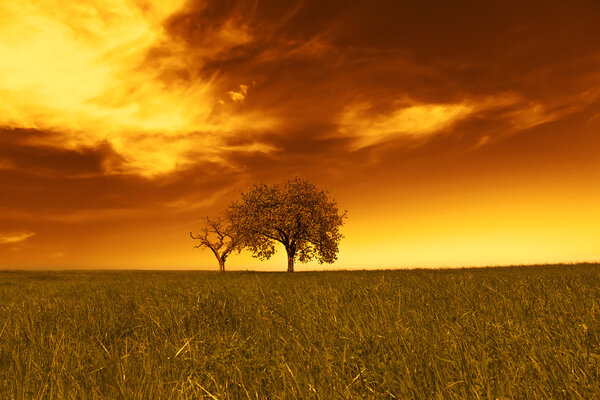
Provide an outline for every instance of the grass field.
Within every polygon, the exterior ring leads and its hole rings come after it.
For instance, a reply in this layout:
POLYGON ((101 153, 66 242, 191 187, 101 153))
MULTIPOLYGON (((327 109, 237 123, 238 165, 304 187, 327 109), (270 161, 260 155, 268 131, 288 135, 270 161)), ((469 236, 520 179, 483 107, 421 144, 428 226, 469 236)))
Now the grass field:
POLYGON ((280 273, 142 272, 0 272, 0 399, 180 399, 195 398, 220 399, 347 399, 351 398, 412 399, 600 399, 600 265, 560 266, 439 270, 280 273))

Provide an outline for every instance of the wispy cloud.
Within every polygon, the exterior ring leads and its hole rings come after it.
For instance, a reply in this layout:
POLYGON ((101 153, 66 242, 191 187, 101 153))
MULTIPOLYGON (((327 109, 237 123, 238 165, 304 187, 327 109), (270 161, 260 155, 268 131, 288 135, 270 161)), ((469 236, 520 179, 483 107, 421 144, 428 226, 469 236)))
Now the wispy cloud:
POLYGON ((26 232, 22 232, 20 233, 16 233, 0 234, 0 244, 4 244, 17 243, 21 242, 35 235, 35 233, 26 232))
POLYGON ((356 138, 354 144, 355 148, 362 148, 400 136, 409 136, 417 138, 437 132, 468 116, 474 109, 471 105, 459 103, 460 104, 413 104, 385 114, 373 113, 368 105, 361 105, 349 107, 342 113, 340 121, 340 133, 356 138))

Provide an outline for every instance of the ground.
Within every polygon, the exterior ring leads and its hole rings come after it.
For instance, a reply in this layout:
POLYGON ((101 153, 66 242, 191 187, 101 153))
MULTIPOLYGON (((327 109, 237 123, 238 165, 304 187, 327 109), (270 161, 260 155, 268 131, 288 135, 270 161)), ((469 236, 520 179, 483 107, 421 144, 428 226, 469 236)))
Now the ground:
POLYGON ((600 399, 600 265, 572 265, 443 270, 265 273, 243 272, 149 272, 145 271, 77 272, 0 272, 0 399, 185 399, 189 398, 226 399, 346 399, 353 398, 394 399, 600 399))

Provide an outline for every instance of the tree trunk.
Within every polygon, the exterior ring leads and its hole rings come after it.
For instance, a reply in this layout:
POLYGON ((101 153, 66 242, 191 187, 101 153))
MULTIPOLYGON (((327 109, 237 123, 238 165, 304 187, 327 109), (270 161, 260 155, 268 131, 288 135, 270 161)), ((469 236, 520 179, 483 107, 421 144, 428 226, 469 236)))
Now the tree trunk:
POLYGON ((289 272, 293 272, 294 270, 294 262, 295 254, 288 252, 288 267, 287 271, 289 272))
POLYGON ((221 272, 225 272, 225 260, 221 259, 219 259, 219 271, 221 272))

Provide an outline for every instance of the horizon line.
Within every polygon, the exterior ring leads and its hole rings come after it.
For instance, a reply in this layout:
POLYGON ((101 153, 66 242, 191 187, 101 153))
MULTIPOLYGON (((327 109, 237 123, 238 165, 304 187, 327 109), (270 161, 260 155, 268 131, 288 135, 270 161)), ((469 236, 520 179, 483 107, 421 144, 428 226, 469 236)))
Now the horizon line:
MULTIPOLYGON (((292 272, 344 272, 377 271, 396 271, 434 270, 486 269, 493 268, 545 267, 558 266, 600 265, 600 260, 596 261, 583 261, 552 263, 510 264, 456 266, 410 267, 389 267, 367 268, 341 268, 329 269, 325 268, 317 269, 308 269, 296 270, 292 272)), ((179 268, 171 269, 165 267, 157 268, 120 268, 116 267, 98 268, 55 268, 33 267, 10 267, 6 268, 0 268, 0 273, 3 272, 211 272, 222 273, 212 267, 211 269, 197 268, 183 269, 179 268)), ((289 273, 283 266, 282 269, 268 270, 246 269, 230 269, 223 271, 232 273, 245 272, 268 273, 289 273)))

